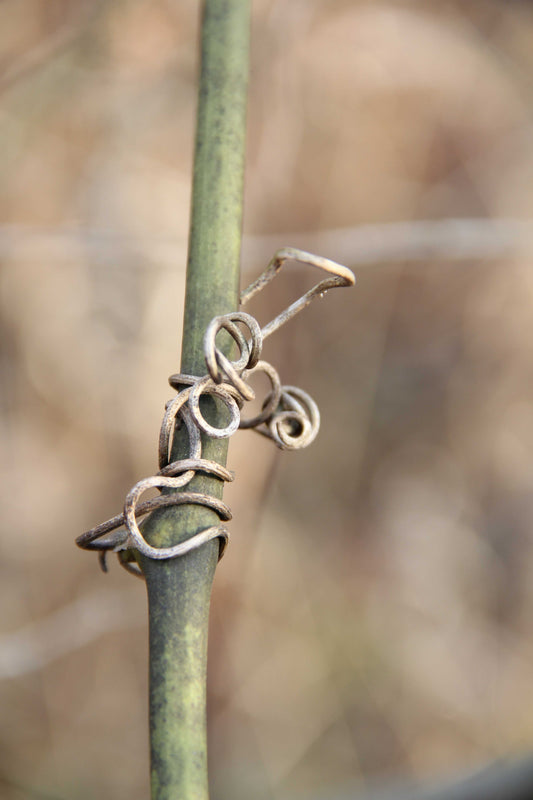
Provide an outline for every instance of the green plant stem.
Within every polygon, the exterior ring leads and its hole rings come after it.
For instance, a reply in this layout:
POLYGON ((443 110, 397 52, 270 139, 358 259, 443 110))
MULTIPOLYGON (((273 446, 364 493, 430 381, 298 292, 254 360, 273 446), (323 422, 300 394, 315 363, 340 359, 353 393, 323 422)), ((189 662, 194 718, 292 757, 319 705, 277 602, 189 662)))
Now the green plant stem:
MULTIPOLYGON (((250 13, 250 0, 205 0, 203 12, 200 79, 181 371, 198 376, 207 373, 203 352, 203 336, 211 317, 238 309, 239 269, 242 217, 250 13)), ((217 539, 183 557, 167 561, 141 559, 148 589, 150 637, 150 692, 151 780, 153 800, 203 800, 208 797, 206 730, 206 674, 208 617, 211 588, 218 555, 217 539)), ((218 522, 215 513, 202 507, 182 506, 151 515, 142 530, 148 541, 158 546, 173 545, 218 522)), ((222 483, 217 479, 197 475, 186 489, 222 497, 222 483)), ((227 440, 203 439, 203 457, 226 464, 227 440)), ((180 435, 175 436, 171 460, 184 457, 187 453, 180 435)), ((213 404, 210 413, 214 425, 224 412, 213 404)))

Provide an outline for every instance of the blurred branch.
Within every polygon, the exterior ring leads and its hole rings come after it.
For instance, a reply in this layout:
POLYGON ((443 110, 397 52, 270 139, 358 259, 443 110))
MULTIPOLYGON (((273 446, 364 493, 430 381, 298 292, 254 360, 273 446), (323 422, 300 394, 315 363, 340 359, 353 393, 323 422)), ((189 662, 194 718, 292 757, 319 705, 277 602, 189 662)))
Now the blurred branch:
POLYGON ((40 670, 55 660, 92 642, 104 634, 140 625, 139 620, 143 618, 144 604, 138 600, 138 592, 101 590, 83 596, 38 621, 24 626, 13 632, 0 636, 0 679, 14 678, 40 670), (138 606, 138 614, 135 610, 136 602, 138 606))
POLYGON ((50 60, 63 52, 77 41, 85 32, 92 19, 96 16, 100 8, 103 4, 103 0, 85 0, 80 5, 81 7, 77 14, 56 32, 26 53, 0 76, 0 93, 7 91, 19 82, 30 77, 50 60))
POLYGON ((10 777, 9 775, 0 773, 0 789, 9 790, 13 790, 17 793, 17 797, 23 796, 26 800, 63 800, 58 795, 50 793, 39 788, 30 786, 16 779, 10 777))
POLYGON ((289 241, 292 246, 303 247, 316 252, 326 252, 328 256, 352 267, 390 262, 442 260, 487 260, 498 259, 522 253, 532 254, 533 250, 533 225, 531 220, 511 219, 464 218, 452 219, 426 220, 374 224, 304 233, 277 234, 245 240, 244 254, 248 254, 251 249, 271 254, 279 245, 280 240, 289 241))
MULTIPOLYGON (((525 219, 504 219, 464 218, 429 221, 395 222, 309 232, 292 232, 271 234, 264 236, 245 236, 243 242, 243 260, 245 264, 268 261, 275 250, 286 244, 325 254, 351 266, 371 266, 376 264, 398 262, 490 260, 533 254, 533 221, 525 219)), ((91 259, 109 258, 110 250, 115 258, 123 249, 129 256, 132 250, 150 254, 149 268, 153 271, 153 262, 159 260, 175 270, 175 261, 186 254, 186 239, 180 237, 140 235, 93 229, 43 228, 32 226, 0 225, 0 257, 4 258, 28 251, 60 258, 66 247, 87 248, 91 259)), ((131 263, 128 259, 127 268, 131 270, 131 263)))
POLYGON ((530 800, 533 796, 533 760, 531 756, 513 764, 497 763, 491 765, 475 775, 450 783, 428 792, 420 792, 418 800, 530 800))
POLYGON ((533 796, 533 756, 530 755, 514 762, 498 761, 467 777, 447 781, 438 787, 431 789, 422 789, 403 785, 387 791, 376 790, 369 793, 347 792, 341 795, 327 794, 327 800, 530 800, 533 796))

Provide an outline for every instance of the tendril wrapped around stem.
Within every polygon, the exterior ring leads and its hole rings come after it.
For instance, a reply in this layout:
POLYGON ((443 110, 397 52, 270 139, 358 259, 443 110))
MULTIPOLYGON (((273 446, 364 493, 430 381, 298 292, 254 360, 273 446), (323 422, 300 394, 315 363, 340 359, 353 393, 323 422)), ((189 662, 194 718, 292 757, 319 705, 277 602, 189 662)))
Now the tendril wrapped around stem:
POLYGON ((317 405, 307 393, 295 386, 283 386, 275 367, 260 358, 264 339, 311 302, 314 297, 321 296, 330 288, 353 285, 355 279, 350 271, 333 262, 289 247, 277 252, 264 274, 241 295, 243 304, 272 279, 286 260, 295 260, 314 265, 333 274, 305 294, 262 329, 253 316, 241 311, 215 317, 207 328, 204 339, 204 353, 208 373, 201 377, 177 373, 169 378, 170 385, 179 392, 166 406, 159 437, 159 472, 155 475, 138 481, 126 495, 123 512, 79 536, 75 541, 81 548, 99 551, 102 568, 106 570, 106 556, 109 551, 116 552, 122 566, 142 578, 142 571, 134 563, 133 549, 152 559, 167 559, 181 556, 215 538, 220 542, 219 559, 223 554, 230 536, 222 523, 231 519, 231 511, 223 501, 202 493, 184 490, 197 473, 212 475, 223 481, 233 481, 233 473, 213 460, 202 458, 202 433, 213 438, 228 438, 239 428, 251 428, 269 438, 281 449, 293 450, 305 447, 315 439, 321 423, 317 405), (139 527, 137 519, 156 509, 184 504, 199 504, 216 511, 221 523, 199 532, 187 540, 171 547, 156 547, 148 544, 139 527), (255 393, 248 382, 249 378, 259 373, 267 374, 271 387, 263 402, 261 411, 251 418, 242 418, 241 411, 245 402, 255 399, 255 393), (211 425, 203 416, 200 400, 205 394, 216 398, 226 406, 230 420, 222 428, 211 425), (169 462, 174 429, 181 423, 188 437, 188 457, 169 462), (232 361, 216 344, 217 335, 224 330, 238 351, 238 357, 232 361), (165 491, 159 496, 140 503, 141 494, 153 488, 165 491))

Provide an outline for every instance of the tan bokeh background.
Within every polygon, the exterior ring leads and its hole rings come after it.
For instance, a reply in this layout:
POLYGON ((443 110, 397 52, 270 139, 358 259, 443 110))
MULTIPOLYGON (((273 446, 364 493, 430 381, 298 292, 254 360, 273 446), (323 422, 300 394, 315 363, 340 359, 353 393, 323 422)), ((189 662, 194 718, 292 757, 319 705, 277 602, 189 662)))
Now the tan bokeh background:
MULTIPOLYGON (((533 552, 531 532, 533 473, 533 266, 528 221, 533 214, 533 9, 528 2, 360 2, 356 0, 254 0, 243 283, 257 275, 277 247, 288 244, 315 250, 356 268, 358 286, 314 305, 269 342, 264 355, 278 367, 283 380, 311 391, 324 419, 318 442, 302 453, 282 454, 251 432, 240 432, 231 443, 229 464, 238 477, 226 494, 234 512, 231 545, 216 575, 210 642, 209 727, 213 799, 262 800, 317 795, 391 776, 430 778, 531 749, 533 741, 533 552), (452 218, 465 220, 462 228, 429 224, 452 218)), ((197 71, 198 4, 184 0, 123 0, 114 3, 49 0, 3 0, 0 36, 0 255, 2 536, 0 542, 0 781, 2 798, 142 799, 148 797, 146 616, 143 586, 112 562, 109 576, 100 574, 95 558, 74 548, 73 537, 119 510, 129 486, 156 469, 156 444, 169 376, 179 365, 197 71)), ((295 270, 253 305, 263 322, 311 284, 313 276, 295 270)))

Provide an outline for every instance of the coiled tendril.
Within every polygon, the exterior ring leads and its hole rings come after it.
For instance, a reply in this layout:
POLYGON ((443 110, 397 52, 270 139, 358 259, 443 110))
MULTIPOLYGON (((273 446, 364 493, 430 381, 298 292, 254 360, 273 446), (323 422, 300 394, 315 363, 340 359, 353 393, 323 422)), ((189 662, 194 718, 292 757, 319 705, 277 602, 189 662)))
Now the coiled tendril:
POLYGON ((133 563, 132 549, 152 559, 176 558, 215 538, 220 540, 219 559, 223 554, 229 539, 228 531, 222 523, 231 519, 231 511, 225 503, 207 494, 183 490, 198 472, 232 482, 234 474, 213 460, 202 458, 201 432, 213 438, 228 438, 239 428, 251 428, 273 440, 279 448, 293 450, 305 447, 315 439, 320 425, 320 415, 317 405, 307 393, 295 386, 283 386, 275 367, 260 358, 264 339, 311 302, 314 297, 323 295, 329 288, 354 285, 355 279, 350 271, 334 262, 291 248, 285 248, 276 254, 263 274, 242 294, 241 303, 245 302, 272 279, 286 260, 303 261, 333 273, 333 277, 324 279, 262 329, 253 316, 239 311, 215 317, 208 326, 204 338, 204 353, 208 374, 198 377, 177 373, 169 378, 170 385, 179 393, 167 403, 159 435, 159 469, 158 474, 138 481, 127 494, 122 513, 97 526, 78 537, 75 542, 82 548, 99 551, 101 565, 105 571, 107 551, 117 552, 121 565, 135 574, 142 576, 140 569, 133 563), (221 523, 201 531, 184 542, 170 547, 156 547, 149 544, 139 529, 138 519, 157 508, 198 503, 218 513, 221 523), (255 399, 255 394, 248 381, 250 376, 265 373, 272 385, 263 402, 261 411, 253 417, 243 418, 240 413, 245 402, 255 399), (203 395, 215 396, 225 405, 229 415, 229 422, 223 427, 214 427, 202 415, 200 400, 203 395), (171 462, 170 455, 173 432, 178 425, 183 425, 188 437, 188 457, 171 462), (226 331, 236 345, 239 355, 234 361, 228 358, 216 344, 217 336, 222 329, 226 331), (141 494, 153 488, 166 491, 158 497, 140 502, 141 494))

